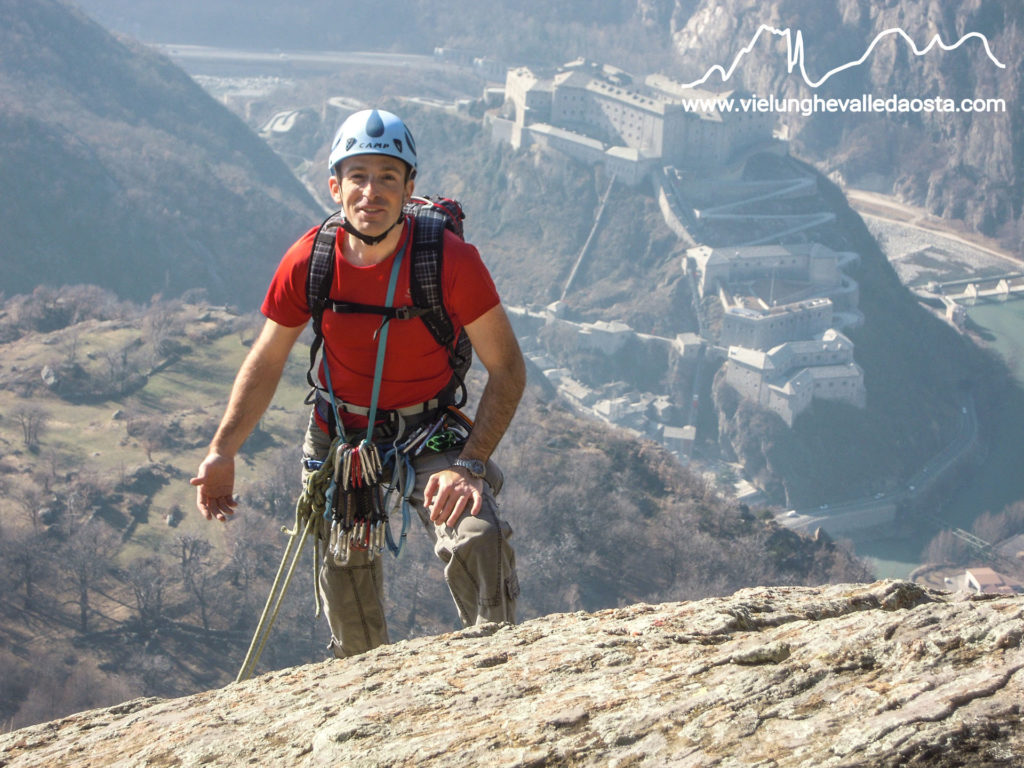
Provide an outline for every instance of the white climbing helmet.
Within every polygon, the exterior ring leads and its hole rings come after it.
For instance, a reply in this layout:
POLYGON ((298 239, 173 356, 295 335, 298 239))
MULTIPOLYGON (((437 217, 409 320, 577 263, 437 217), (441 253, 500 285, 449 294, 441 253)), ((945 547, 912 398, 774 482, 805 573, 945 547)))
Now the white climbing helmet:
POLYGON ((388 111, 374 109, 357 112, 349 116, 341 125, 334 138, 329 158, 329 169, 333 174, 338 164, 347 157, 366 154, 381 154, 395 157, 405 162, 410 168, 411 174, 415 174, 417 166, 416 150, 413 138, 409 130, 400 118, 388 111))

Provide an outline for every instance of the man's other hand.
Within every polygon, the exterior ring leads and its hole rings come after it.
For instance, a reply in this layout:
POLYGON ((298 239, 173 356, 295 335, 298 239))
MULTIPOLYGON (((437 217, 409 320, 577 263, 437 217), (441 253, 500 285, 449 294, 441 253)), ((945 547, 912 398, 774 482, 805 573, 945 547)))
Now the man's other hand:
POLYGON ((234 459, 211 452, 201 464, 196 477, 190 479, 190 484, 197 488, 197 507, 207 520, 215 519, 224 522, 234 513, 237 502, 233 496, 235 466, 234 459))
POLYGON ((466 511, 475 516, 479 514, 482 508, 484 479, 471 476, 465 469, 453 468, 440 471, 431 476, 424 491, 424 501, 432 522, 454 528, 459 518, 466 511))

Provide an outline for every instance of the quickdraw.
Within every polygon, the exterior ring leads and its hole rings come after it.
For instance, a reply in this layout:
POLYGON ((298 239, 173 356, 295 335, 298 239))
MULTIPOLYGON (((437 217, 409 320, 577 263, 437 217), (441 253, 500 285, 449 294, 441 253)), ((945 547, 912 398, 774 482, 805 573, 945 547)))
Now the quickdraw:
POLYGON ((384 466, 377 447, 374 443, 364 440, 359 445, 341 444, 335 453, 333 475, 322 513, 329 527, 327 542, 328 551, 341 563, 348 563, 350 549, 367 551, 372 558, 384 550, 388 517, 382 498, 382 486, 384 478, 384 466))

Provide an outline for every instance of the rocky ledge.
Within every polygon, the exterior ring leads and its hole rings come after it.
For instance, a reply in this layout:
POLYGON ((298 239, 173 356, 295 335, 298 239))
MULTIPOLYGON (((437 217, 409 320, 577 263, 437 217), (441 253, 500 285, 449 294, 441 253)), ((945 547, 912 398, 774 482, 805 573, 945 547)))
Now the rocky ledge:
POLYGON ((248 682, 174 700, 143 699, 0 735, 0 766, 366 766, 859 766, 1018 766, 1024 764, 1024 649, 1024 597, 979 597, 931 591, 907 582, 886 581, 868 585, 747 589, 727 598, 548 616, 517 625, 485 625, 450 634, 401 642, 346 661, 332 661, 265 674, 248 682))

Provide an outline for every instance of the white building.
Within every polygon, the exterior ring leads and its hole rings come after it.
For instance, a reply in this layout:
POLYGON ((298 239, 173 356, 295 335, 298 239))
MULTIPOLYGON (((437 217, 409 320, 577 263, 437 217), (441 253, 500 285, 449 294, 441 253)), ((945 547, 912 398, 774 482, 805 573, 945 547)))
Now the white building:
POLYGON ((832 301, 824 297, 780 306, 762 306, 752 307, 738 304, 726 307, 723 313, 722 325, 719 340, 721 346, 738 346, 762 350, 770 349, 786 342, 818 337, 833 325, 832 301))
MULTIPOLYGON (((779 291, 799 291, 801 285, 818 293, 841 294, 850 292, 843 284, 851 281, 842 274, 841 267, 859 260, 859 256, 851 252, 837 252, 819 243, 785 244, 712 248, 704 245, 687 249, 687 254, 698 274, 698 287, 702 297, 717 290, 720 285, 757 280, 774 281, 779 291)), ((835 304, 857 307, 859 297, 855 292, 852 296, 834 297, 835 304)), ((854 291, 857 283, 852 283, 854 291)))
POLYGON ((988 567, 974 567, 966 570, 964 578, 966 587, 978 594, 1005 594, 1010 595, 1024 593, 1024 586, 1019 582, 988 567))
POLYGON ((662 76, 652 76, 640 83, 623 70, 577 59, 550 76, 544 76, 527 67, 510 68, 506 77, 505 102, 509 115, 490 118, 493 135, 518 147, 536 144, 561 151, 590 163, 602 162, 621 180, 634 185, 665 164, 694 168, 712 167, 726 162, 741 149, 772 140, 773 117, 766 113, 720 113, 716 111, 687 110, 683 101, 731 96, 683 88, 662 76))
POLYGON ((735 346, 729 348, 724 373, 725 379, 743 398, 751 400, 778 414, 788 426, 792 426, 796 417, 808 407, 814 398, 841 401, 862 408, 866 406, 866 392, 863 380, 863 371, 853 358, 853 343, 840 332, 830 329, 815 340, 787 342, 767 351, 735 346))

